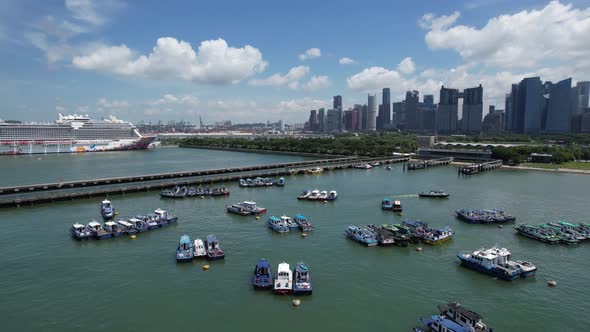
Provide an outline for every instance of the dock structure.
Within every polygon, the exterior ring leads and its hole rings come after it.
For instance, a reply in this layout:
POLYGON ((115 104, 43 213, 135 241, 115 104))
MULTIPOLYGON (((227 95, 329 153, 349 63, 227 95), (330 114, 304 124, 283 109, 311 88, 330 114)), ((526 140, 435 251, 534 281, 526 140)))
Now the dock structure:
POLYGON ((411 170, 416 170, 429 168, 439 166, 445 165, 449 165, 453 160, 453 157, 444 157, 442 158, 438 158, 425 160, 421 160, 411 161, 406 165, 404 169, 411 170))
POLYGON ((479 174, 480 173, 498 168, 502 166, 502 160, 491 160, 493 161, 482 162, 460 167, 458 170, 458 174, 469 175, 479 174))
POLYGON ((29 205, 57 201, 110 195, 155 190, 178 185, 198 185, 236 181, 242 178, 287 176, 301 173, 314 168, 320 168, 324 170, 348 168, 361 162, 370 162, 391 163, 408 161, 409 157, 395 157, 363 158, 352 157, 343 158, 303 161, 297 162, 218 169, 144 175, 140 176, 120 177, 52 183, 5 187, 0 188, 0 207, 19 207, 23 205, 29 205))

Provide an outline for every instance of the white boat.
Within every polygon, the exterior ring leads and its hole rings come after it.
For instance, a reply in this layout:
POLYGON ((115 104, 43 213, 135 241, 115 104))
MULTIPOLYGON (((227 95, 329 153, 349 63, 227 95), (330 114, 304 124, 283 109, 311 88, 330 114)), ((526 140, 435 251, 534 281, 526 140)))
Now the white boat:
POLYGON ((306 198, 309 200, 317 200, 320 194, 320 191, 316 189, 311 192, 311 194, 306 198))
POLYGON ((378 162, 374 162, 370 164, 371 166, 376 167, 382 165, 378 162))
POLYGON ((276 294, 291 294, 293 290, 292 286, 292 272, 288 263, 283 262, 278 265, 277 276, 274 281, 274 285, 273 292, 276 294))
POLYGON ((289 228, 292 229, 297 229, 299 226, 288 216, 284 215, 280 217, 281 221, 281 222, 289 228))
POLYGON ((319 200, 326 200, 328 197, 328 192, 324 190, 325 191, 321 191, 317 198, 319 200))
POLYGON ((335 190, 331 190, 333 191, 330 191, 328 195, 327 200, 332 201, 330 200, 335 200, 337 197, 337 192, 335 190))
POLYGON ((194 247, 194 256, 197 257, 206 257, 207 255, 206 249, 202 240, 200 239, 195 239, 193 249, 194 247))
POLYGON ((314 168, 307 170, 306 173, 311 174, 315 174, 322 173, 324 171, 323 168, 319 167, 314 167, 314 168))
POLYGON ((122 228, 123 232, 127 234, 128 235, 132 235, 137 233, 138 231, 134 226, 133 224, 127 221, 123 220, 116 221, 118 222, 116 223, 122 228))

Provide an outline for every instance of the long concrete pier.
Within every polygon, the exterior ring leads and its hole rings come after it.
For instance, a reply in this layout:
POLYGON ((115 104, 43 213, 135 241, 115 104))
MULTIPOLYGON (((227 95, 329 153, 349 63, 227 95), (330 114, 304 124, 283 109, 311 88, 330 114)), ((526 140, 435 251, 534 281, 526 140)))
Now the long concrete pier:
POLYGON ((424 169, 439 166, 445 165, 449 165, 453 160, 453 158, 451 157, 442 157, 444 158, 439 158, 424 160, 412 161, 408 163, 405 167, 405 169, 409 170, 413 170, 424 169))
POLYGON ((270 177, 294 175, 317 167, 327 170, 349 168, 360 163, 380 162, 386 164, 409 161, 409 157, 396 157, 364 158, 342 158, 264 165, 250 166, 234 168, 156 174, 75 181, 60 183, 37 184, 33 185, 8 187, 0 188, 0 207, 19 207, 23 205, 30 205, 40 203, 110 195, 111 194, 122 194, 134 192, 155 190, 176 185, 198 185, 236 181, 241 178, 270 177))

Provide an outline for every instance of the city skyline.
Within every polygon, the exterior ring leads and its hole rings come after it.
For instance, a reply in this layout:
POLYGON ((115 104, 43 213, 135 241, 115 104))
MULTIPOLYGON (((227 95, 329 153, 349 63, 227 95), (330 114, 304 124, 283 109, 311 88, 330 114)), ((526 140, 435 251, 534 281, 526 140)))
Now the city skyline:
POLYGON ((512 85, 527 77, 539 76, 554 83, 572 77, 572 85, 590 78, 589 44, 583 42, 590 33, 590 9, 587 2, 530 1, 458 2, 427 1, 411 5, 376 1, 361 5, 344 2, 339 6, 311 3, 281 5, 264 1, 251 3, 231 2, 205 5, 187 2, 173 8, 161 4, 126 1, 55 0, 39 3, 28 1, 8 1, 0 4, 0 67, 4 75, 0 80, 0 96, 4 102, 0 110, 0 118, 33 121, 51 121, 60 113, 84 113, 98 118, 113 115, 130 121, 183 120, 196 122, 200 115, 209 122, 228 120, 236 122, 267 121, 304 122, 310 109, 332 109, 332 96, 343 95, 343 111, 367 103, 367 94, 376 94, 376 108, 382 101, 382 88, 389 88, 392 103, 403 100, 407 91, 417 90, 423 95, 433 95, 437 104, 441 85, 461 89, 484 86, 483 116, 491 104, 503 109, 505 95, 512 85), (344 21, 360 15, 373 18, 368 26, 330 25, 325 19, 327 13, 337 14, 344 21), (223 10, 231 22, 215 22, 213 13, 223 10), (309 24, 294 25, 295 17, 304 17, 309 24), (542 24, 544 29, 533 29, 542 24))

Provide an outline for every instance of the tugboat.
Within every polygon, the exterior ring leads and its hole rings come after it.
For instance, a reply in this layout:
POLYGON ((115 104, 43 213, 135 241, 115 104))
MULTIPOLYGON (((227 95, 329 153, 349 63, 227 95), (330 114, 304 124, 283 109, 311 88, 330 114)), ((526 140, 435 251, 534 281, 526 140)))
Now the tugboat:
POLYGON ((316 189, 314 190, 313 190, 307 198, 309 200, 317 200, 320 194, 320 191, 316 189))
POLYGON ((301 214, 297 214, 294 218, 295 223, 298 225, 301 230, 305 232, 312 231, 313 229, 313 227, 306 217, 301 214))
POLYGON ((177 262, 191 262, 194 257, 194 248, 189 236, 185 234, 185 235, 181 236, 179 243, 177 248, 176 255, 177 262))
POLYGON ((253 278, 252 282, 255 289, 270 289, 273 285, 273 276, 270 264, 266 258, 262 258, 258 260, 257 266, 255 266, 253 278))
POLYGON ((525 224, 519 224, 513 228, 520 234, 527 237, 547 243, 552 244, 556 244, 560 243, 560 238, 554 230, 549 229, 540 227, 535 225, 525 224))
POLYGON ((376 246, 378 242, 377 241, 374 234, 366 229, 355 226, 347 226, 346 233, 349 238, 362 244, 368 246, 376 246))
POLYGON ((337 199, 337 194, 336 190, 331 190, 328 195, 328 196, 326 200, 331 201, 333 201, 337 199))
POLYGON ((133 224, 127 221, 121 220, 120 219, 117 223, 121 228, 123 233, 129 235, 133 235, 137 233, 138 233, 138 231, 134 226, 133 224))
POLYGON ((328 196, 328 192, 324 190, 325 191, 321 191, 317 198, 317 200, 318 200, 322 201, 327 200, 328 196))
POLYGON ((529 262, 523 261, 511 261, 511 254, 506 248, 497 248, 495 246, 489 249, 482 249, 474 251, 470 253, 462 253, 458 255, 462 265, 475 270, 478 271, 496 276, 500 279, 511 281, 520 277, 530 277, 534 276, 537 269, 534 265, 529 262))
POLYGON ((118 237, 124 234, 125 232, 123 228, 113 221, 110 221, 106 222, 103 228, 112 234, 112 237, 118 237))
POLYGON ((200 239, 196 239, 195 238, 193 247, 194 251, 194 258, 206 257, 207 256, 207 252, 204 245, 203 241, 200 239))
POLYGON ((393 205, 390 199, 388 198, 384 198, 381 203, 381 208, 384 210, 392 210, 393 206, 393 205))
POLYGON ((434 245, 442 243, 452 239, 454 233, 452 229, 448 227, 444 227, 442 228, 434 229, 426 234, 425 235, 422 241, 427 244, 434 245))
POLYGON ((86 226, 78 223, 74 223, 76 224, 73 224, 71 229, 71 233, 74 238, 78 240, 87 240, 92 238, 93 237, 92 233, 86 226))
POLYGON ((275 184, 278 186, 284 186, 285 184, 285 180, 282 176, 275 184))
MULTIPOLYGON (((420 318, 421 322, 432 332, 472 332, 471 328, 464 327, 447 318, 444 316, 436 315, 432 315, 430 319, 420 318)), ((414 329, 414 331, 422 331, 418 329, 414 329)))
POLYGON ((270 216, 268 220, 269 227, 275 231, 279 233, 286 233, 290 231, 290 227, 280 218, 274 216, 270 216))
POLYGON ((101 206, 100 208, 102 217, 105 219, 110 219, 114 217, 114 209, 111 203, 108 199, 106 199, 101 202, 101 206))
POLYGON ((481 316, 475 312, 472 311, 465 308, 458 303, 454 302, 446 305, 442 305, 438 307, 441 315, 448 318, 452 320, 458 324, 464 327, 470 328, 470 331, 477 332, 490 332, 493 330, 487 327, 484 323, 481 316))
POLYGON ((213 235, 208 235, 206 239, 207 258, 210 260, 215 260, 224 259, 224 253, 221 247, 218 242, 217 238, 213 235))
POLYGON ((367 225, 367 228, 371 230, 374 233, 379 245, 386 246, 392 245, 395 243, 393 235, 390 231, 384 228, 378 226, 372 225, 367 225))
POLYGON ((101 224, 93 220, 88 224, 88 228, 92 234, 94 238, 99 240, 111 238, 112 237, 112 233, 104 229, 101 224))
POLYGON ((296 223, 289 217, 285 215, 283 215, 282 217, 281 215, 281 220, 290 230, 299 228, 299 225, 296 223))
POLYGON ((431 190, 427 192, 423 192, 419 193, 419 197, 434 198, 448 198, 450 195, 447 193, 441 190, 431 190))
POLYGON ((293 291, 294 295, 312 295, 312 287, 311 278, 308 266, 304 262, 299 262, 296 266, 293 272, 294 273, 293 278, 293 291))
POLYGON ((311 192, 311 190, 304 190, 302 193, 297 196, 297 199, 301 200, 306 199, 310 196, 311 192))
POLYGON ((391 210, 394 212, 398 212, 401 213, 403 211, 402 206, 400 201, 397 200, 395 201, 394 202, 391 210))
POLYGON ((155 219, 155 218, 148 216, 143 216, 139 215, 135 217, 141 220, 147 225, 149 230, 156 229, 154 228, 159 228, 160 226, 156 220, 155 219))
POLYGON ((292 287, 292 271, 290 270, 290 266, 285 262, 283 262, 278 265, 277 276, 274 282, 273 292, 276 294, 291 294, 293 290, 292 287))

